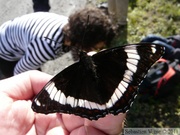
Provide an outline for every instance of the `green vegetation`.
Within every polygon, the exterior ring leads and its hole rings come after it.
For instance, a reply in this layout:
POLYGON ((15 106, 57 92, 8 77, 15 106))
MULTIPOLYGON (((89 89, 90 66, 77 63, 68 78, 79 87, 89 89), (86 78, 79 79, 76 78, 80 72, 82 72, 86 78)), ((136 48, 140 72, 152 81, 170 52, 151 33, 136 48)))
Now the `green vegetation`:
POLYGON ((130 110, 127 114, 127 118, 126 125, 128 127, 180 127, 180 89, 178 88, 174 89, 169 89, 172 93, 167 96, 163 98, 159 98, 157 99, 153 97, 146 97, 143 95, 138 95, 137 98, 133 104, 132 108, 130 110))
POLYGON ((128 34, 127 38, 128 37, 127 41, 132 43, 137 42, 139 42, 142 37, 147 35, 148 34, 154 34, 161 35, 166 37, 171 35, 180 34, 180 1, 178 0, 145 0, 129 0, 129 4, 128 23, 128 34))
MULTIPOLYGON (((129 6, 127 32, 127 37, 126 41, 129 43, 136 43, 140 41, 143 37, 149 34, 154 34, 161 35, 165 37, 173 35, 180 34, 180 0, 129 0, 129 6)), ((138 96, 129 112, 128 111, 126 126, 129 127, 180 127, 180 86, 177 86, 177 89, 169 89, 172 93, 166 97, 160 99, 156 99, 152 97, 145 97, 142 95, 138 95, 138 96), (146 101, 141 99, 146 98, 146 101)), ((125 39, 123 38, 121 43, 124 43, 125 39)))
MULTIPOLYGON (((114 46, 121 45, 127 43, 138 43, 141 39, 149 34, 153 34, 160 35, 165 37, 173 35, 180 34, 180 0, 129 0, 128 18, 128 22, 127 26, 120 26, 119 31, 119 35, 113 43, 114 46)), ((175 88, 170 89, 170 93, 167 97, 157 99, 151 96, 147 97, 144 95, 138 95, 130 110, 127 114, 127 118, 126 122, 125 127, 180 127, 180 85, 175 88)), ((106 0, 99 0, 99 2, 103 2, 106 0)))
MULTIPOLYGON (((128 22, 127 26, 120 26, 119 31, 119 35, 113 43, 113 46, 117 46, 128 43, 138 43, 141 39, 149 34, 153 34, 160 35, 165 37, 173 35, 180 34, 180 0, 129 0, 128 18, 128 22)), ((150 96, 142 95, 138 94, 138 95, 133 104, 133 105, 127 114, 127 118, 126 122, 125 127, 180 127, 180 85, 175 88, 169 89, 170 94, 163 98, 155 98, 150 96)), ((108 0, 99 0, 99 2, 104 2, 108 0)))

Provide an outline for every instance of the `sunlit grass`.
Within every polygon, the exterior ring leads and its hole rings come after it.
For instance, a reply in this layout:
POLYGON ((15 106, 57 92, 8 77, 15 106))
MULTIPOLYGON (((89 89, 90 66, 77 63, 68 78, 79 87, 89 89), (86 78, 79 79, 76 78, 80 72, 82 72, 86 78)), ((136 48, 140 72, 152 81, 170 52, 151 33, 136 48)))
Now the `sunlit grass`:
POLYGON ((150 0, 146 1, 140 0, 130 0, 128 16, 128 42, 138 42, 145 36, 152 33, 154 34, 161 35, 166 37, 167 36, 178 34, 180 33, 180 27, 178 27, 180 24, 180 3, 179 3, 174 0, 169 1, 167 0, 161 0, 163 1, 157 0, 150 0))

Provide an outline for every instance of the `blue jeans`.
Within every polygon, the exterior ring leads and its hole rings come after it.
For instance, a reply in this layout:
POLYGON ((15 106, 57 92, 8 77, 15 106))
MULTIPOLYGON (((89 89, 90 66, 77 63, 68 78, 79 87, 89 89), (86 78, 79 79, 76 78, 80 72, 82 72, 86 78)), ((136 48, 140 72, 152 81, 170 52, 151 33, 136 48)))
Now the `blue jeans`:
POLYGON ((165 52, 163 56, 163 58, 167 59, 171 58, 174 52, 175 48, 168 43, 168 39, 164 38, 160 36, 156 36, 156 35, 151 34, 149 35, 140 41, 142 42, 155 43, 161 45, 165 47, 165 52))

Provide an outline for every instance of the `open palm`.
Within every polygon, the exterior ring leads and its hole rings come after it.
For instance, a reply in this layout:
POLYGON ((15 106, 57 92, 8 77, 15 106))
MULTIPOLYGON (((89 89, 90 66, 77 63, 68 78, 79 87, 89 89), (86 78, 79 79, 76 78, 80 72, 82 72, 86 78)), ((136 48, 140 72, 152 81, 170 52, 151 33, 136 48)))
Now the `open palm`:
POLYGON ((102 135, 109 134, 115 135, 120 133, 123 125, 124 117, 125 119, 125 114, 120 114, 116 116, 109 115, 104 118, 102 118, 97 121, 90 121, 87 119, 82 118, 78 116, 71 115, 65 114, 57 114, 57 113, 46 115, 42 114, 38 114, 32 111, 31 107, 32 99, 42 88, 51 78, 52 76, 46 74, 38 71, 29 71, 8 79, 2 80, 0 82, 0 121, 1 119, 0 126, 0 134, 13 135, 44 135, 87 135, 85 134, 94 135, 102 135))

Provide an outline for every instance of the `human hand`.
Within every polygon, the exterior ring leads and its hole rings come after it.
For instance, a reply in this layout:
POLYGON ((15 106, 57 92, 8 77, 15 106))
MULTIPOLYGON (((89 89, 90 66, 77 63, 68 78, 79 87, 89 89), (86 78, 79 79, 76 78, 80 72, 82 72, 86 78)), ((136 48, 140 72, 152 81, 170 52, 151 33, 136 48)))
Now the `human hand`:
POLYGON ((106 116, 105 118, 101 118, 97 121, 91 121, 74 115, 64 114, 55 113, 46 115, 33 112, 31 108, 32 100, 33 98, 51 78, 53 76, 37 71, 29 71, 24 73, 23 73, 13 77, 0 81, 0 121, 1 119, 0 126, 0 134, 13 135, 44 135, 87 135, 85 134, 94 135, 103 135, 107 134, 111 135, 115 135, 120 133, 123 126, 123 122, 126 114, 120 114, 116 116, 110 115, 106 116))

